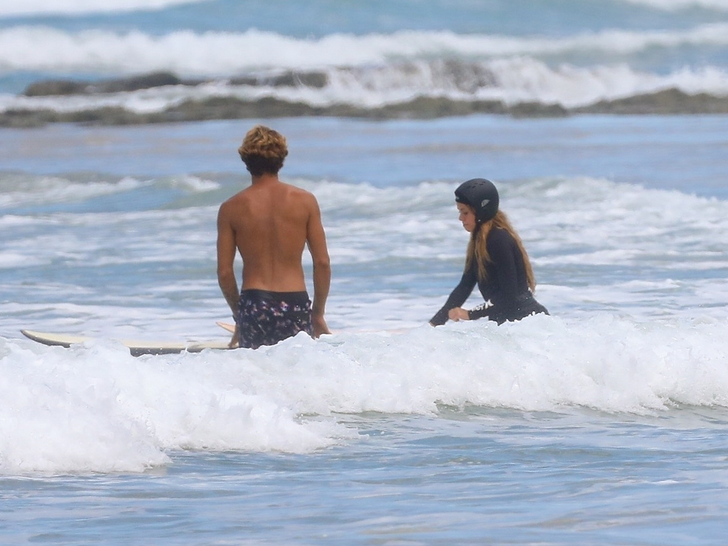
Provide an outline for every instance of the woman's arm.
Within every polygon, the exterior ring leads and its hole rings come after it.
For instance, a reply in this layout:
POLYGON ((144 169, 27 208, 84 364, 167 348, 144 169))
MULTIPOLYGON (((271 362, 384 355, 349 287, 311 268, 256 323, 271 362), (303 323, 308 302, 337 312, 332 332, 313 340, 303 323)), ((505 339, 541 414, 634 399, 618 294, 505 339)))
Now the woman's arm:
POLYGON ((429 322, 433 326, 438 326, 446 323, 448 319, 448 314, 451 309, 460 307, 467 299, 470 295, 477 281, 476 271, 475 267, 471 267, 465 271, 459 283, 451 293, 445 304, 433 317, 429 322))

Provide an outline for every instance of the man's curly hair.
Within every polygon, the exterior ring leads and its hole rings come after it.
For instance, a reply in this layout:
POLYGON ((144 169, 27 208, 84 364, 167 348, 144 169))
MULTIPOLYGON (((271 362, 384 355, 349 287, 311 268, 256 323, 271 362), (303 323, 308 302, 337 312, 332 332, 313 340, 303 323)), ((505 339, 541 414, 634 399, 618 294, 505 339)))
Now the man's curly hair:
POLYGON ((262 125, 257 125, 247 133, 238 151, 249 172, 254 176, 259 176, 265 174, 277 174, 281 168, 288 153, 286 138, 278 132, 262 125))

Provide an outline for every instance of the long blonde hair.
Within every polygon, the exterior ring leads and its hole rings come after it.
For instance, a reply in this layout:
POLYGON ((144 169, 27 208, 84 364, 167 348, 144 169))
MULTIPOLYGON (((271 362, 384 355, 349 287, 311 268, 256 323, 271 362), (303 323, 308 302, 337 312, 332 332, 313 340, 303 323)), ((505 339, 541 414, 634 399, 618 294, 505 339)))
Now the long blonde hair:
POLYGON ((491 229, 498 228, 506 230, 514 239, 522 255, 526 273, 528 285, 532 292, 535 291, 536 283, 535 276, 527 253, 520 238, 510 223, 505 213, 499 210, 493 219, 481 225, 479 229, 474 230, 471 235, 467 249, 465 270, 468 270, 471 266, 473 259, 476 259, 478 279, 481 281, 487 280, 487 275, 486 264, 492 261, 488 251, 486 242, 491 229))

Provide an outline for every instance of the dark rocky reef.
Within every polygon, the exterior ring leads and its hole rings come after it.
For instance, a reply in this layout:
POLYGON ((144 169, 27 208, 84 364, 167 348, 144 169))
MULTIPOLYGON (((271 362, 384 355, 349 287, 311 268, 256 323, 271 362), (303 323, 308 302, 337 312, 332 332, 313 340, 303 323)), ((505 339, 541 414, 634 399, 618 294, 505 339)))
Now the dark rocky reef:
MULTIPOLYGON (((210 80, 184 80, 169 72, 155 72, 146 74, 124 78, 93 81, 61 80, 43 80, 29 85, 22 94, 31 97, 45 96, 86 95, 128 92, 165 86, 195 86, 205 83, 210 80)), ((294 87, 301 86, 319 88, 325 87, 328 82, 327 74, 319 72, 303 72, 287 71, 280 73, 253 75, 232 78, 227 81, 233 85, 241 85, 279 87, 294 87)))
POLYGON ((200 83, 190 81, 184 82, 173 74, 166 72, 156 72, 148 74, 119 79, 103 80, 96 82, 65 80, 48 80, 36 82, 30 85, 24 90, 23 95, 33 97, 40 96, 83 95, 126 92, 172 85, 196 85, 200 83))
POLYGON ((681 114, 695 115, 700 114, 728 114, 728 97, 718 97, 704 93, 692 95, 676 89, 668 89, 659 92, 600 102, 584 107, 573 109, 573 113, 594 113, 628 115, 658 115, 681 114))
MULTIPOLYGON (((410 101, 373 108, 366 108, 345 104, 338 104, 322 107, 274 98, 247 100, 234 97, 213 97, 203 100, 189 100, 160 112, 138 113, 115 107, 106 107, 74 112, 22 109, 10 110, 0 113, 0 127, 37 127, 52 123, 75 123, 93 125, 121 125, 182 122, 210 120, 315 116, 347 117, 373 119, 424 119, 475 114, 497 114, 523 118, 567 116, 573 114, 647 115, 702 114, 728 114, 728 97, 719 97, 703 93, 692 95, 676 89, 668 90, 620 99, 598 102, 587 106, 570 109, 558 105, 537 103, 522 103, 508 105, 500 101, 463 101, 432 97, 419 97, 410 101)), ((159 72, 126 78, 92 82, 61 80, 45 81, 32 84, 23 93, 27 96, 78 95, 107 94, 174 85, 194 86, 204 82, 197 80, 183 80, 171 73, 159 72)), ((228 80, 231 84, 273 87, 301 87, 324 88, 328 83, 328 76, 322 72, 289 72, 241 76, 228 80)), ((462 86, 487 84, 488 74, 471 74, 472 71, 460 76, 462 86)), ((460 68, 447 65, 443 67, 450 72, 460 68)))
POLYGON ((456 101, 440 98, 418 98, 411 101, 371 109, 342 104, 320 107, 298 102, 290 102, 274 98, 264 98, 248 101, 233 97, 214 97, 202 101, 190 100, 160 112, 138 113, 121 108, 109 107, 73 112, 59 112, 51 110, 9 110, 0 114, 0 127, 37 127, 52 123, 77 123, 89 125, 122 125, 184 122, 212 120, 316 116, 343 117, 371 119, 428 119, 484 113, 527 117, 562 116, 567 113, 562 107, 537 104, 520 104, 509 108, 499 101, 456 101))

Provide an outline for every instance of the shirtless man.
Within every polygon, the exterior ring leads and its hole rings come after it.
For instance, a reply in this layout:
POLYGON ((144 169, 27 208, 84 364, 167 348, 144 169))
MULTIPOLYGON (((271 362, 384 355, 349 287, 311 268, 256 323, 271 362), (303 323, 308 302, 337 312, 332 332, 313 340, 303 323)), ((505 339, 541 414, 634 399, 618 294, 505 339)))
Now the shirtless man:
POLYGON ((325 305, 329 293, 331 271, 325 236, 318 204, 312 193, 279 181, 278 173, 288 153, 286 139, 276 131, 259 125, 249 131, 238 151, 252 177, 252 185, 236 194, 221 205, 218 213, 217 272, 219 285, 235 319, 236 330, 229 345, 255 349, 262 345, 271 345, 303 331, 315 338, 330 332, 324 319, 325 305), (306 289, 302 259, 302 254, 306 243, 312 256, 314 295, 312 306, 306 289), (233 266, 237 249, 243 259, 242 286, 239 294, 233 266))

